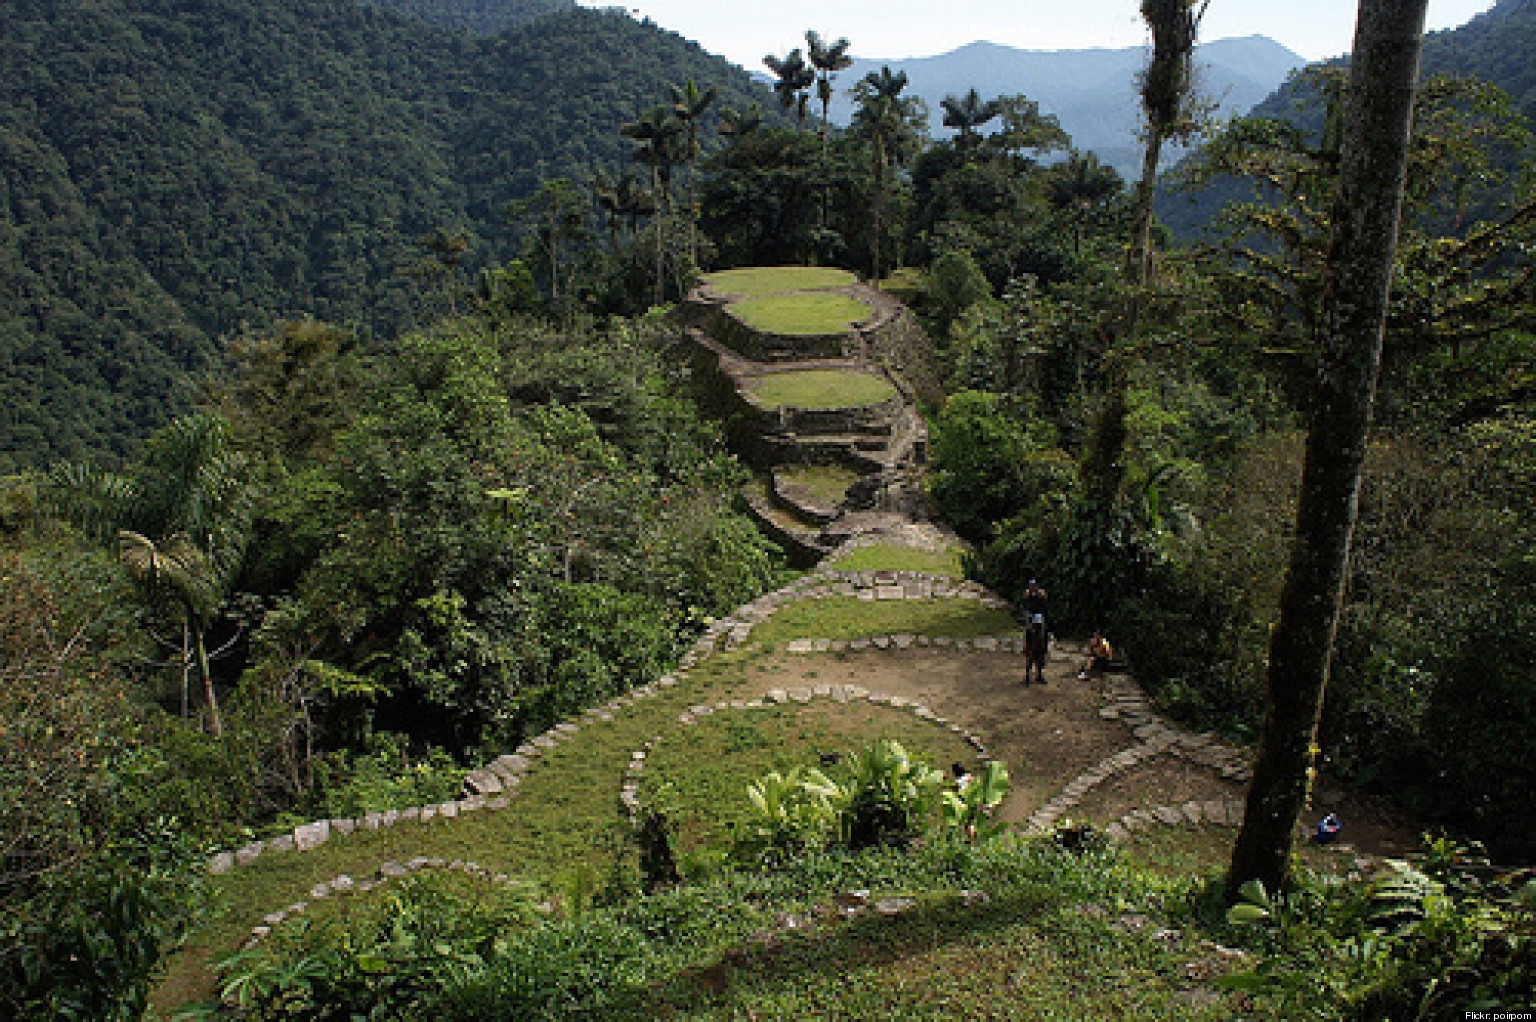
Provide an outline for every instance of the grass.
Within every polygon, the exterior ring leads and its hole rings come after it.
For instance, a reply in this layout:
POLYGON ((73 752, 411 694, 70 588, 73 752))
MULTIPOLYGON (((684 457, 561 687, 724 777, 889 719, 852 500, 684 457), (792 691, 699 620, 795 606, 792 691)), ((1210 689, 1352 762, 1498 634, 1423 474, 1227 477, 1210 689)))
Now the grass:
POLYGON ((957 546, 950 546, 938 551, 927 550, 895 543, 878 543, 854 548, 831 561, 827 567, 842 571, 910 571, 962 579, 965 575, 962 561, 963 549, 957 546))
POLYGON ((849 487, 861 477, 860 473, 843 465, 829 464, 782 465, 775 469, 775 475, 783 486, 801 489, 814 506, 831 508, 841 503, 849 487))
POLYGON ((821 336, 843 334, 857 324, 870 318, 873 310, 863 302, 846 294, 828 292, 808 292, 792 294, 776 294, 748 298, 730 304, 729 311, 752 328, 766 333, 790 336, 821 336))
MULTIPOLYGON (((595 977, 621 1011, 593 1011, 592 1018, 1052 1018, 1231 1018, 1241 1005, 1205 986, 1192 1001, 1183 971, 1200 936, 1226 937, 1163 911, 1224 858, 1225 832, 1182 829, 1140 837, 1119 856, 1071 857, 1043 845, 1009 840, 978 848, 937 844, 912 852, 807 860, 780 872, 702 880, 678 891, 622 905, 613 918, 633 936, 603 953, 635 956, 621 969, 595 977), (869 912, 849 920, 830 909, 833 894, 855 889, 914 898, 914 909, 892 918, 869 912), (1140 933, 1121 933, 1113 923, 1125 912, 1142 912, 1156 921, 1140 933), (1163 924, 1186 928, 1183 944, 1151 937, 1163 924), (985 902, 969 903, 959 895, 964 889, 985 891, 985 902), (1129 869, 1129 856, 1147 868, 1129 869)), ((766 769, 816 761, 816 752, 856 748, 874 736, 894 736, 936 767, 973 756, 954 736, 902 710, 868 704, 791 704, 755 711, 717 712, 681 731, 676 717, 688 705, 756 694, 773 653, 764 648, 712 655, 679 686, 626 708, 613 721, 593 722, 536 762, 511 809, 340 837, 311 852, 274 854, 211 881, 216 906, 155 994, 157 1010, 211 995, 206 963, 233 948, 262 915, 307 898, 312 885, 341 873, 370 876, 384 860, 428 856, 468 860, 531 882, 545 897, 568 889, 576 876, 609 877, 634 858, 616 803, 630 752, 658 736, 642 778, 646 797, 664 782, 684 809, 684 848, 719 839, 744 797, 745 782, 766 769)), ((969 636, 1014 632, 1012 618, 972 600, 881 601, 836 598, 790 603, 757 629, 753 638, 767 644, 799 637, 847 638, 892 633, 969 636)), ((880 545, 852 552, 838 566, 907 567, 920 551, 880 545)), ((397 886, 315 907, 315 918, 352 919, 397 886)), ((584 920, 548 924, 580 942, 584 920)), ((924 556, 954 561, 954 551, 924 556)), ((528 1018, 570 1017, 530 1012, 528 1018)))
POLYGON ((907 634, 964 638, 1017 634, 1018 626, 1006 611, 987 608, 976 600, 950 599, 867 601, 850 596, 798 601, 783 607, 752 632, 752 640, 765 645, 781 643, 797 638, 853 639, 878 635, 907 634))
POLYGON ((611 722, 586 723, 581 734, 544 754, 524 779, 512 807, 496 813, 476 812, 451 820, 401 823, 379 831, 359 831, 306 852, 274 853, 209 881, 212 909, 169 970, 156 995, 156 1006, 163 1009, 211 995, 211 978, 203 965, 233 949, 263 915, 307 898, 310 888, 341 873, 360 878, 374 873, 384 861, 429 856, 473 861, 492 871, 504 871, 550 891, 559 891, 580 869, 604 869, 624 831, 615 806, 629 752, 653 736, 667 733, 684 707, 744 681, 746 656, 723 654, 689 674, 689 683, 633 704, 611 722))
POLYGON ((786 407, 805 409, 830 409, 863 407, 882 403, 897 393, 895 387, 886 379, 869 373, 841 370, 806 370, 802 371, 774 373, 754 378, 748 385, 749 393, 758 404, 771 409, 786 407))
POLYGON ((848 271, 829 267, 804 267, 782 266, 778 267, 752 267, 720 271, 705 275, 703 279, 708 285, 723 291, 744 296, 753 296, 790 291, 816 290, 850 286, 858 282, 856 275, 848 271))
MULTIPOLYGON (((772 770, 784 773, 795 767, 817 767, 820 753, 836 752, 849 754, 881 738, 895 738, 916 759, 942 771, 953 762, 966 762, 972 770, 978 769, 974 750, 956 735, 907 711, 861 702, 845 706, 817 701, 805 705, 790 703, 761 709, 718 711, 655 745, 648 756, 641 789, 643 801, 665 790, 665 798, 680 826, 681 847, 690 851, 729 840, 731 824, 746 818, 748 805, 745 793, 747 782, 772 770), (731 763, 730 771, 699 769, 706 763, 731 763)), ((825 769, 834 780, 840 776, 838 765, 825 769)))

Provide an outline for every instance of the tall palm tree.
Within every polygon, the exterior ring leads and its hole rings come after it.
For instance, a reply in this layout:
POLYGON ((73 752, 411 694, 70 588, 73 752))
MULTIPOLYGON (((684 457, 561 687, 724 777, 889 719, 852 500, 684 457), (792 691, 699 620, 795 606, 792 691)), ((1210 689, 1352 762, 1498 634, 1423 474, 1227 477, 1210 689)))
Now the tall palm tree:
MULTIPOLYGON (((115 548, 122 563, 142 584, 147 601, 154 607, 168 607, 185 630, 190 661, 201 681, 214 734, 223 733, 209 663, 205 635, 237 574, 250 536, 251 520, 245 458, 234 451, 227 421, 207 413, 178 418, 148 441, 144 463, 125 476, 80 465, 63 465, 51 472, 42 492, 52 512, 76 525, 99 543, 115 548)), ((183 674, 184 708, 186 678, 183 674)))
POLYGON ((620 133, 635 142, 634 159, 652 169, 652 193, 656 197, 657 211, 655 222, 656 264, 654 288, 654 303, 660 305, 664 299, 665 267, 669 225, 672 208, 672 172, 683 152, 679 141, 684 126, 674 115, 672 109, 664 104, 648 108, 636 121, 621 125, 620 133))
POLYGON ((885 209, 892 169, 905 163, 917 149, 927 112, 920 98, 901 96, 909 81, 905 72, 893 72, 886 65, 878 72, 871 72, 854 87, 856 106, 850 132, 870 145, 872 175, 875 185, 872 194, 873 233, 872 250, 872 279, 878 281, 883 277, 882 247, 885 228, 885 209))
POLYGON ((959 146, 968 152, 974 148, 979 138, 976 129, 999 115, 1000 109, 995 99, 983 101, 976 89, 972 87, 965 96, 946 95, 940 102, 945 114, 942 122, 944 126, 958 129, 960 137, 959 146))
POLYGON ((851 44, 847 38, 841 37, 829 44, 814 30, 809 30, 805 33, 809 63, 815 74, 817 95, 822 107, 822 134, 825 139, 829 129, 829 106, 834 94, 834 82, 836 73, 851 66, 853 61, 847 52, 851 44))
POLYGON ((1124 182, 1115 170, 1102 164, 1094 152, 1081 153, 1073 149, 1067 159, 1050 168, 1045 175, 1046 199, 1053 209, 1063 214, 1072 226, 1074 255, 1080 254, 1083 231, 1092 211, 1123 190, 1124 182))
POLYGON ((784 58, 778 58, 771 54, 764 56, 763 63, 777 76, 772 88, 785 110, 795 110, 800 127, 804 126, 809 98, 809 90, 817 81, 815 69, 805 61, 803 53, 799 48, 795 48, 784 58))
POLYGON ((689 168, 688 195, 689 219, 689 256, 691 264, 696 268, 698 263, 697 238, 697 223, 699 215, 696 187, 696 168, 701 149, 699 139, 699 122, 705 112, 718 96, 718 90, 713 87, 701 90, 693 79, 689 79, 683 86, 672 85, 671 90, 673 116, 684 126, 686 133, 685 155, 689 168))

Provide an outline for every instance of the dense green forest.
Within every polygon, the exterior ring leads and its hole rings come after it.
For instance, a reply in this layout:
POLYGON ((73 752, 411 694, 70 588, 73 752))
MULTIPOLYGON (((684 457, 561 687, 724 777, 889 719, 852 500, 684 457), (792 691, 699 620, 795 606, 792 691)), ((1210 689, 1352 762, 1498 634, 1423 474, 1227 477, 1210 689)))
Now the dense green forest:
MULTIPOLYGON (((162 957, 203 920, 206 855, 301 823, 451 798, 469 767, 666 672, 708 623, 792 574, 737 503, 747 475, 707 416, 671 306, 706 267, 764 264, 845 265, 907 300, 921 319, 941 383, 929 404, 931 512, 968 540, 970 573, 1013 599, 1033 576, 1049 580, 1053 626, 1067 636, 1106 630, 1164 713, 1246 743, 1261 734, 1268 639, 1281 597, 1334 274, 1328 255, 1340 185, 1339 139, 1259 117, 1207 138, 1205 166, 1269 183, 1272 202, 1229 210, 1234 232, 1218 244, 1181 248, 1152 220, 1152 179, 1127 184, 1021 95, 946 97, 953 138, 934 142, 901 74, 838 79, 845 45, 809 33, 762 90, 689 44, 620 13, 557 10, 490 37, 337 3, 140 3, 12 3, 4 21, 0 251, 4 343, 7 470, 0 496, 0 1008, 29 1016, 137 1017, 162 957), (857 100, 850 128, 833 131, 822 117, 833 80, 857 100)), ((1531 147, 1516 113, 1484 87, 1429 78, 1420 88, 1380 383, 1320 732, 1319 769, 1443 834, 1420 889, 1364 892, 1299 879, 1294 902, 1246 894, 1251 911, 1285 919, 1253 949, 1308 988, 1267 981, 1325 1017, 1345 1017, 1338 992, 1370 978, 1347 1017, 1389 1018, 1453 980, 1458 1010, 1530 977, 1529 932, 1504 933, 1494 891, 1451 869, 1476 847, 1503 864, 1536 856, 1527 803, 1536 777, 1536 523, 1531 147), (1406 899, 1420 915, 1362 950, 1364 919, 1406 899)), ((503 931, 534 917, 523 903, 454 904, 467 929, 433 934, 415 907, 375 944, 317 927, 283 959, 233 958, 256 1017, 318 1017, 340 1008, 489 1017, 591 1010, 628 981, 623 956, 642 941, 713 928, 715 907, 860 875, 837 838, 814 842, 787 813, 771 829, 697 863, 701 886, 673 901, 631 898, 662 840, 615 854, 614 878, 579 873, 561 896, 569 918, 509 945, 503 931)), ((896 886, 1001 869, 1100 896, 1126 873, 1110 859, 972 845, 954 825, 910 860, 870 859, 896 886)), ((1506 2, 1462 31, 1430 40, 1435 67, 1519 73, 1531 5, 1506 2)), ((1187 79, 1172 74, 1152 114, 1153 138, 1191 130, 1187 79)), ((1198 915, 1207 893, 1131 878, 1139 897, 1198 915)), ((1008 911, 1047 899, 1032 887, 1008 911)))
POLYGON ((551 13, 569 11, 576 7, 575 0, 371 0, 379 6, 418 18, 424 21, 461 27, 480 34, 495 34, 509 28, 551 13))
POLYGON ((670 33, 620 14, 571 9, 493 37, 471 37, 362 4, 309 3, 21 3, 0 10, 0 288, 0 363, 5 366, 3 468, 37 465, 55 457, 126 453, 187 400, 173 386, 178 373, 205 365, 224 336, 285 317, 311 315, 378 337, 389 337, 420 308, 422 238, 438 228, 472 235, 471 266, 499 265, 519 253, 519 224, 506 216, 508 202, 529 197, 545 179, 625 165, 630 151, 617 129, 674 84, 692 79, 721 91, 723 108, 769 98, 740 70, 670 33))

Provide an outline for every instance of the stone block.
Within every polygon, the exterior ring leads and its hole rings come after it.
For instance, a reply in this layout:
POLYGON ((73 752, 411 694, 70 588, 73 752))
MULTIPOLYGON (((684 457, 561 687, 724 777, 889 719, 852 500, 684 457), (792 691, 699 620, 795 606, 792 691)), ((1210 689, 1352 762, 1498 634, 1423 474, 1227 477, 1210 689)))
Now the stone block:
POLYGON ((330 820, 320 820, 294 828, 292 835, 294 846, 300 851, 307 851, 326 843, 330 836, 330 820))
POLYGON ((464 777, 464 787, 478 795, 501 795, 501 779, 489 770, 470 770, 464 777))

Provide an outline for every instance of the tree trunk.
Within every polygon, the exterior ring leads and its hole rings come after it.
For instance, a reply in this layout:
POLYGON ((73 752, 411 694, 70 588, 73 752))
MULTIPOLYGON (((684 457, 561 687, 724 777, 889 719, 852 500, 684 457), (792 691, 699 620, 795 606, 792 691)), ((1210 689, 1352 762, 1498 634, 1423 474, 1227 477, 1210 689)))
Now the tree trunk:
POLYGON ((1333 231, 1325 272, 1319 363, 1304 463, 1296 531, 1276 624, 1270 640, 1266 711, 1245 819, 1232 853, 1228 889, 1257 878, 1272 892, 1284 888, 1298 820, 1307 804, 1316 733, 1340 606, 1382 346, 1384 323, 1401 207, 1408 140, 1427 0, 1361 0, 1351 70, 1338 191, 1333 210, 1333 231))
POLYGON ((205 699, 209 710, 211 728, 215 737, 222 737, 222 725, 207 653, 204 630, 200 623, 195 622, 191 625, 196 653, 198 668, 205 691, 205 699))

